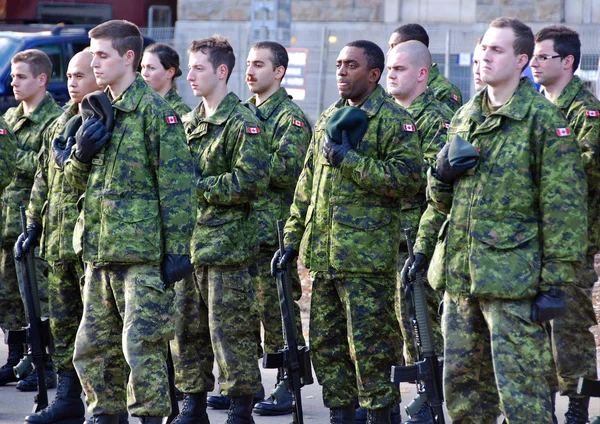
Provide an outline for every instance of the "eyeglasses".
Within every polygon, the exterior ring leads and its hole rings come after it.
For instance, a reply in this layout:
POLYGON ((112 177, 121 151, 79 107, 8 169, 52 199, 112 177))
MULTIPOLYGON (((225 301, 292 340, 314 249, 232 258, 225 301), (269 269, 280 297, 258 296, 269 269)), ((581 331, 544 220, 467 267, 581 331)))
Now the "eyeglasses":
POLYGON ((547 60, 561 57, 561 55, 559 54, 557 55, 550 56, 540 55, 534 55, 532 56, 532 60, 536 60, 539 62, 546 62, 547 60))

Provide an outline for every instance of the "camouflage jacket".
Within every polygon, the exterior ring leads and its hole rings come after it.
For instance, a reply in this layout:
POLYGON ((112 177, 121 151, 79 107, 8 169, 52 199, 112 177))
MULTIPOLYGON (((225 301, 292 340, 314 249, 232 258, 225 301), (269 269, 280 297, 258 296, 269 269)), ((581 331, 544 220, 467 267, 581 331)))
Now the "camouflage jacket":
POLYGON ((164 97, 164 99, 169 105, 179 116, 183 116, 191 111, 191 109, 188 105, 184 103, 182 99, 179 95, 175 90, 176 89, 171 88, 164 97))
POLYGON ((299 250, 302 261, 310 270, 312 274, 332 278, 343 274, 372 276, 376 274, 390 277, 394 275, 401 238, 400 219, 400 202, 402 198, 415 195, 421 185, 422 154, 414 122, 406 110, 400 106, 378 85, 373 92, 360 107, 367 113, 368 127, 363 139, 347 153, 339 168, 330 166, 322 152, 326 123, 335 110, 348 104, 341 99, 326 110, 316 123, 314 133, 297 186, 288 221, 285 228, 285 244, 299 250))
POLYGON ((462 95, 459 89, 446 78, 440 74, 438 66, 434 62, 429 69, 428 86, 434 92, 436 99, 445 104, 455 113, 462 105, 462 95))
POLYGON ((140 263, 160 263, 164 254, 189 255, 189 242, 193 227, 193 163, 186 147, 184 130, 179 118, 161 97, 138 76, 133 83, 113 101, 115 119, 111 138, 90 164, 83 164, 77 160, 73 153, 65 164, 65 177, 74 187, 86 191, 80 215, 76 224, 74 242, 76 253, 81 249, 84 261, 98 264, 109 263, 125 264, 140 263))
POLYGON ((43 225, 43 232, 40 242, 41 256, 50 261, 73 260, 77 258, 73 246, 73 230, 79 213, 77 209, 77 202, 82 192, 74 188, 65 180, 63 170, 55 164, 51 146, 53 139, 59 135, 68 121, 79 113, 79 104, 70 103, 62 115, 51 124, 44 134, 44 141, 38 157, 38 165, 27 210, 27 219, 28 223, 34 222, 43 225))
MULTIPOLYGON (((253 208, 258 211, 259 233, 259 241, 262 246, 277 246, 277 236, 276 223, 277 219, 287 220, 297 181, 300 174, 312 132, 311 126, 302 110, 291 100, 284 88, 280 89, 258 107, 260 118, 265 130, 266 137, 269 143, 270 160, 269 175, 270 173, 269 186, 264 197, 253 203, 253 208)), ((255 103, 257 98, 253 96, 248 102, 255 103)))
MULTIPOLYGON (((11 128, 0 116, 0 194, 12 179, 16 164, 17 146, 18 141, 11 128)), ((2 209, 0 209, 0 222, 2 222, 2 209)), ((0 245, 2 240, 0 235, 0 245)))
MULTIPOLYGON (((402 228, 411 228, 413 241, 418 229, 420 217, 426 206, 425 194, 427 169, 435 165, 437 153, 446 143, 447 130, 454 113, 450 108, 436 99, 432 90, 429 88, 416 98, 407 109, 415 122, 419 137, 423 159, 422 186, 415 197, 402 199, 402 228)), ((442 214, 441 226, 445 218, 442 214)), ((437 233, 435 231, 434 240, 437 233)))
POLYGON ((225 97, 212 115, 206 119, 204 108, 202 103, 184 118, 187 139, 189 148, 196 167, 197 216, 191 243, 192 263, 197 266, 202 265, 218 266, 240 264, 248 261, 258 253, 258 225, 256 211, 251 209, 251 202, 264 196, 269 181, 269 152, 267 138, 259 121, 232 91, 225 97))
POLYGON ((575 75, 561 93, 555 102, 566 118, 582 150, 582 160, 587 179, 588 197, 588 246, 587 255, 592 256, 600 252, 600 102, 585 86, 582 80, 575 75))
POLYGON ((454 116, 448 135, 450 141, 456 134, 471 142, 481 152, 477 166, 456 180, 452 188, 431 177, 429 181, 432 201, 441 212, 450 214, 440 233, 428 274, 431 285, 455 293, 469 294, 480 297, 515 299, 530 298, 540 291, 574 282, 576 268, 583 259, 586 246, 586 186, 579 146, 558 109, 538 93, 529 79, 523 78, 510 100, 496 111, 489 114, 482 105, 486 102, 487 90, 482 90, 454 116))
POLYGON ((12 128, 17 138, 18 147, 15 172, 12 180, 4 192, 2 210, 4 221, 2 235, 5 242, 14 243, 22 231, 19 207, 28 205, 31 191, 33 184, 38 162, 37 157, 43 142, 43 133, 46 129, 58 116, 62 114, 62 110, 48 92, 45 98, 28 116, 24 115, 22 102, 19 106, 9 109, 4 115, 5 120, 12 128))

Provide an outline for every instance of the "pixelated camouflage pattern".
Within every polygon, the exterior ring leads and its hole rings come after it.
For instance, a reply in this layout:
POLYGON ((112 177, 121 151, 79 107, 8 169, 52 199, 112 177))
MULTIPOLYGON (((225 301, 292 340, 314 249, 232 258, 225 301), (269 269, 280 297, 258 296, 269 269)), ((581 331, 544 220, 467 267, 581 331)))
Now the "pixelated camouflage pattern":
POLYGON ((43 143, 43 133, 56 118, 62 114, 62 110, 48 92, 43 100, 28 116, 24 114, 22 102, 16 107, 8 109, 4 115, 4 119, 12 128, 17 138, 17 147, 16 170, 10 183, 5 189, 3 197, 2 213, 4 220, 2 230, 3 240, 13 245, 22 231, 19 206, 27 207, 38 163, 37 157, 43 143))
POLYGON ((457 135, 472 143, 480 152, 478 164, 455 181, 453 187, 446 186, 434 177, 429 179, 430 193, 435 206, 443 213, 450 213, 445 239, 437 244, 428 275, 433 287, 445 287, 448 292, 507 299, 531 298, 539 291, 575 282, 575 270, 584 257, 587 235, 585 179, 579 146, 572 135, 558 136, 559 129, 569 127, 558 109, 539 94, 529 79, 523 77, 511 99, 496 111, 488 114, 485 107, 487 90, 481 91, 455 115, 448 133, 448 141, 457 135))
POLYGON ((60 135, 68 121, 79 113, 79 105, 72 103, 65 110, 62 115, 53 122, 44 133, 42 147, 38 156, 38 166, 26 213, 28 223, 36 223, 44 226, 40 244, 41 254, 47 261, 78 260, 73 247, 73 234, 76 221, 79 214, 76 204, 83 191, 74 188, 65 180, 63 171, 55 162, 51 146, 53 140, 60 135))
POLYGON ((258 253, 258 230, 257 213, 251 207, 251 202, 263 197, 269 181, 269 154, 268 141, 261 124, 251 111, 241 103, 239 98, 232 91, 224 98, 211 116, 206 118, 203 102, 184 118, 188 144, 196 169, 195 183, 197 198, 197 216, 191 243, 191 255, 194 266, 204 264, 213 266, 239 264, 248 261, 258 253))
POLYGON ((480 299, 446 292, 444 296, 444 314, 442 323, 445 340, 445 349, 443 378, 445 403, 452 422, 479 424, 484 423, 496 423, 500 411, 504 414, 507 423, 552 423, 552 409, 549 389, 544 378, 550 370, 551 352, 547 334, 542 324, 530 322, 530 300, 480 299))
POLYGON ((14 257, 12 252, 14 247, 4 243, 0 249, 0 327, 6 334, 6 330, 19 329, 26 326, 27 322, 25 314, 25 307, 22 299, 16 274, 14 257))
POLYGON ((302 261, 313 274, 325 273, 331 276, 387 274, 391 279, 395 274, 398 248, 401 242, 400 215, 400 202, 403 197, 413 196, 421 185, 422 155, 417 133, 403 130, 405 124, 414 126, 413 120, 407 112, 385 93, 379 84, 360 107, 367 113, 368 127, 364 137, 355 148, 349 151, 338 168, 330 166, 322 152, 322 148, 325 138, 325 125, 333 112, 348 103, 341 99, 326 110, 318 120, 297 187, 289 218, 285 227, 285 244, 299 250, 302 261))
MULTIPOLYGON (((312 133, 310 123, 302 110, 291 100, 284 88, 281 88, 259 106, 260 120, 264 128, 270 151, 269 184, 264 196, 253 203, 253 208, 258 212, 259 232, 259 242, 262 246, 277 247, 277 234, 276 223, 277 219, 286 220, 289 216, 289 209, 292 203, 294 192, 304 161, 312 133)), ((256 104, 256 96, 253 96, 247 101, 256 104)), ((273 253, 274 249, 268 249, 273 253)))
POLYGON ((95 263, 160 263, 164 254, 189 255, 189 242, 193 227, 193 166, 189 152, 185 145, 185 134, 179 118, 160 96, 137 75, 135 81, 113 101, 115 120, 111 138, 90 164, 83 164, 76 159, 73 152, 65 164, 65 176, 73 187, 86 191, 78 224, 82 226, 81 239, 83 261, 95 263))
POLYGON ((18 142, 16 137, 10 125, 0 116, 0 153, 1 151, 0 160, 0 190, 2 190, 11 182, 16 165, 17 146, 18 142))
POLYGON ((110 265, 98 268, 87 262, 85 274, 83 316, 75 341, 74 364, 85 393, 89 412, 94 415, 105 414, 117 414, 127 409, 130 415, 160 417, 168 416, 171 412, 166 362, 168 343, 173 337, 175 328, 174 289, 164 287, 159 265, 145 264, 110 265))
POLYGON ((169 105, 180 117, 183 116, 191 111, 191 108, 186 104, 175 90, 174 88, 171 88, 164 97, 164 99, 169 105))
POLYGON ((463 104, 461 91, 445 77, 441 75, 437 64, 433 63, 429 69, 428 86, 434 93, 436 99, 448 106, 455 113, 463 104))

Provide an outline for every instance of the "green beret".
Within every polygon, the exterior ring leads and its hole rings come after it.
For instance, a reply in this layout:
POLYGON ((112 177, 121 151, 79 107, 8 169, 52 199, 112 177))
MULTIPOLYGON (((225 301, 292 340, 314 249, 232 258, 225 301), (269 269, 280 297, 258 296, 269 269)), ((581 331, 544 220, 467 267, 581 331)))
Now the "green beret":
POLYGON ((349 141, 353 148, 362 140, 367 129, 368 122, 366 113, 362 109, 352 106, 346 106, 336 110, 331 116, 328 121, 325 129, 328 136, 337 144, 342 144, 342 132, 344 129, 347 133, 349 141))

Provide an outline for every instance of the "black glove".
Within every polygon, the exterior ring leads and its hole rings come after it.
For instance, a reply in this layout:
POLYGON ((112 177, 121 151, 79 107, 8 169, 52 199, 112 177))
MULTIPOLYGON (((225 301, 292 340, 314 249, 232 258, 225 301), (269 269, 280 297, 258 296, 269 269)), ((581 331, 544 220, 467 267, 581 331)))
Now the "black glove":
POLYGON ((194 269, 193 265, 191 264, 190 257, 186 255, 166 254, 163 259, 161 266, 163 280, 166 286, 170 286, 174 283, 184 278, 192 273, 194 269))
POLYGON ((42 232, 42 225, 36 223, 32 223, 27 226, 27 239, 24 233, 20 234, 14 247, 14 254, 15 258, 20 259, 23 255, 24 252, 28 252, 30 247, 35 246, 39 243, 39 238, 42 232))
POLYGON ((59 136, 52 141, 52 151, 54 156, 54 160, 57 165, 62 169, 64 169, 64 163, 66 162, 70 155, 72 148, 75 144, 75 137, 68 137, 66 144, 63 136, 59 136))
POLYGON ((287 264, 291 263, 298 255, 297 251, 291 247, 284 248, 284 254, 282 258, 281 256, 279 248, 275 253, 271 261, 271 272, 272 276, 275 276, 278 269, 284 268, 287 264))
POLYGON ((538 293, 531 307, 531 315, 530 317, 532 321, 542 323, 563 316, 567 309, 567 306, 564 297, 564 293, 559 289, 551 289, 548 291, 543 291, 538 293))
POLYGON ((425 255, 421 253, 416 253, 414 257, 414 261, 408 272, 408 277, 411 281, 415 280, 417 273, 423 272, 427 263, 427 259, 425 255))
POLYGON ((335 143, 326 133, 326 139, 323 146, 323 152, 327 160, 331 166, 338 167, 342 162, 348 151, 352 149, 349 139, 345 130, 342 133, 342 143, 340 144, 335 143))
POLYGON ((110 138, 111 134, 99 120, 95 118, 90 118, 79 129, 76 136, 76 143, 75 156, 81 163, 90 163, 92 159, 101 149, 110 138))

